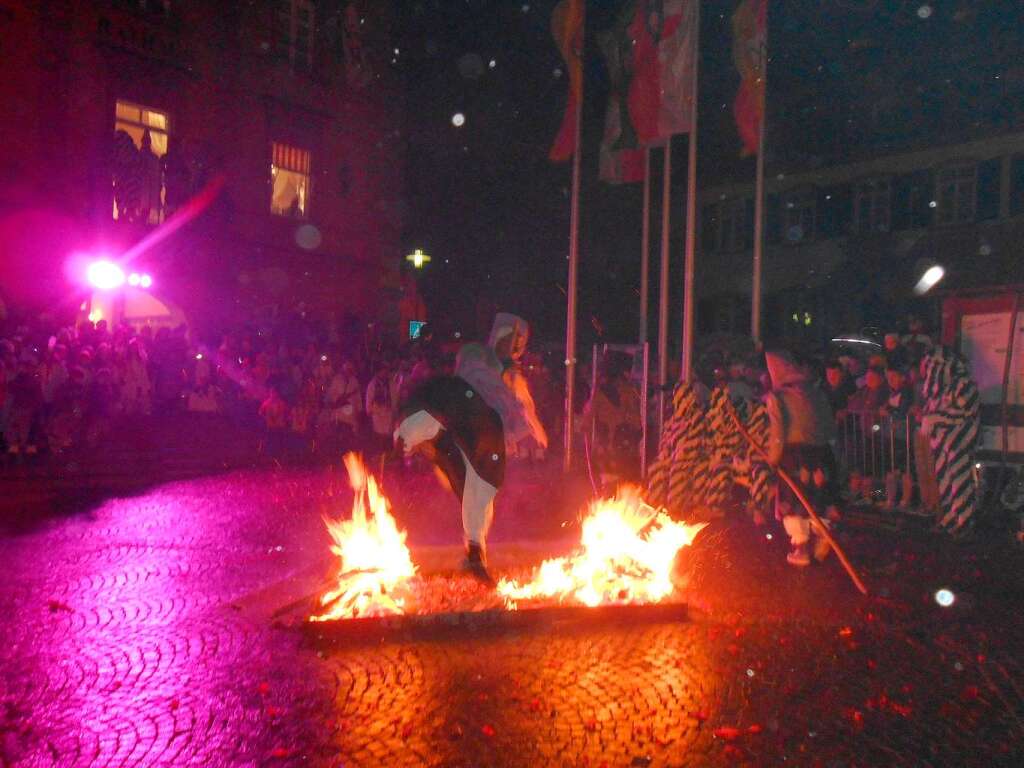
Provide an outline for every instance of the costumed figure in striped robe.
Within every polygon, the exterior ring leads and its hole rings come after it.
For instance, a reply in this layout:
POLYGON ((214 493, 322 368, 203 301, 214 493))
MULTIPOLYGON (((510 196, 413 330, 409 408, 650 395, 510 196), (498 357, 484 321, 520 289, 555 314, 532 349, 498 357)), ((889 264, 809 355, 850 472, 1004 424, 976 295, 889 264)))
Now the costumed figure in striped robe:
MULTIPOLYGON (((772 473, 759 451, 748 445, 747 456, 748 490, 749 494, 748 511, 753 521, 760 526, 766 519, 774 488, 771 482, 772 473)), ((749 401, 748 406, 748 417, 745 426, 756 444, 763 447, 767 445, 769 437, 769 420, 765 406, 759 401, 749 401)))
POLYGON ((937 526, 952 533, 961 533, 972 520, 977 507, 977 493, 974 472, 974 455, 979 432, 979 394, 976 384, 970 377, 965 360, 951 350, 938 346, 921 360, 924 402, 922 418, 922 431, 928 438, 934 461, 939 490, 940 518, 937 526))
POLYGON ((704 489, 707 477, 707 454, 704 410, 698 392, 692 384, 680 381, 673 391, 673 412, 664 425, 660 439, 658 455, 648 473, 648 502, 656 506, 664 506, 678 514, 683 514, 697 506, 703 505, 704 489))
POLYGON ((527 323, 515 315, 498 313, 487 345, 467 344, 459 352, 454 376, 441 376, 427 382, 412 394, 394 435, 395 441, 407 455, 415 450, 423 451, 445 476, 452 490, 461 501, 466 553, 463 568, 484 583, 494 584, 486 569, 486 537, 492 520, 494 499, 504 479, 506 447, 531 435, 542 447, 547 447, 547 435, 535 412, 532 399, 523 395, 525 381, 509 381, 508 370, 525 352, 529 331, 527 323))
POLYGON ((741 421, 747 421, 748 402, 741 398, 731 404, 728 387, 720 386, 712 390, 707 416, 708 443, 710 456, 707 478, 706 505, 714 513, 723 514, 730 500, 738 468, 737 459, 741 461, 749 449, 736 427, 729 409, 734 406, 741 421))

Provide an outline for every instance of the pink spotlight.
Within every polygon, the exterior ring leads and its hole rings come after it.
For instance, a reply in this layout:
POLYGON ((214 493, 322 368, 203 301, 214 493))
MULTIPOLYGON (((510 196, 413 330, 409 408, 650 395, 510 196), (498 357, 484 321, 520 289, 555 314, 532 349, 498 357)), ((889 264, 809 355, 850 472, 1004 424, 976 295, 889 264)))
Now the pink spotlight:
POLYGON ((89 264, 86 275, 88 282, 96 288, 103 291, 114 290, 125 283, 125 275, 122 269, 116 264, 108 260, 99 260, 89 264))
POLYGON ((128 278, 128 284, 133 287, 139 285, 141 281, 141 276, 137 273, 131 273, 128 278))
POLYGON ((142 288, 147 289, 151 287, 153 283, 152 277, 147 274, 143 274, 140 279, 140 284, 142 288))

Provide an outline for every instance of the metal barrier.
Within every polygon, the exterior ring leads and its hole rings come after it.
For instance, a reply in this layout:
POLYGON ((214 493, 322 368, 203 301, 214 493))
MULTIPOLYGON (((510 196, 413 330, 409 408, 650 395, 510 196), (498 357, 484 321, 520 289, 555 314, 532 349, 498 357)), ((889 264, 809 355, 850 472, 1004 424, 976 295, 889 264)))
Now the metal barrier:
POLYGON ((851 413, 839 422, 837 448, 838 459, 845 474, 857 476, 871 482, 874 489, 884 487, 887 478, 897 473, 909 475, 914 475, 914 446, 913 435, 916 427, 914 420, 909 414, 900 416, 882 416, 865 413, 851 413))

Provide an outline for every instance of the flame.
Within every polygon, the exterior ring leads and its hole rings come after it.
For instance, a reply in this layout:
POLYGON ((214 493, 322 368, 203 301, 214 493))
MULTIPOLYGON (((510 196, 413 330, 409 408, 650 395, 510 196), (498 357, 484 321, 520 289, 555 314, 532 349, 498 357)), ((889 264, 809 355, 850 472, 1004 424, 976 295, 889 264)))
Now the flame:
POLYGON ((496 588, 510 610, 517 607, 516 601, 543 598, 576 601, 590 607, 608 604, 660 602, 674 591, 671 575, 676 554, 682 547, 690 545, 707 523, 691 525, 674 521, 663 511, 652 508, 644 502, 637 487, 623 486, 613 499, 594 500, 582 525, 581 547, 575 555, 544 561, 531 582, 520 584, 503 578, 496 588))
POLYGON ((326 610, 319 615, 310 617, 310 621, 324 621, 348 618, 384 616, 404 613, 404 599, 393 593, 416 573, 406 541, 406 532, 399 530, 395 519, 390 513, 390 504, 357 454, 349 453, 343 457, 351 486, 355 493, 351 519, 324 520, 334 543, 330 550, 340 558, 340 570, 336 585, 320 597, 320 606, 326 610))

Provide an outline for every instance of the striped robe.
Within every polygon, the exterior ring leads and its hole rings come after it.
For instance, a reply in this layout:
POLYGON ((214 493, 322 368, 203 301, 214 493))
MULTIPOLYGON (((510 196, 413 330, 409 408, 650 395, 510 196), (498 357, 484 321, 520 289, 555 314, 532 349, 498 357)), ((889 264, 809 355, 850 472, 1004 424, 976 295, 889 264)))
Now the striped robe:
POLYGON ((664 424, 660 438, 658 454, 648 473, 648 502, 656 506, 665 506, 674 512, 681 513, 694 505, 702 502, 703 485, 706 480, 706 452, 703 408, 695 389, 690 384, 680 382, 675 388, 673 394, 673 412, 664 424))
POLYGON ((925 359, 923 384, 924 404, 921 429, 928 438, 933 456, 939 488, 941 515, 939 525, 953 531, 958 530, 972 518, 977 506, 977 492, 974 471, 974 454, 979 433, 980 400, 977 385, 971 380, 965 361, 953 351, 938 347, 925 359))
MULTIPOLYGON (((769 513, 772 495, 771 471, 759 452, 747 445, 747 460, 749 467, 749 509, 751 513, 759 510, 765 517, 769 513)), ((769 438, 769 420, 764 404, 757 400, 748 404, 749 414, 745 425, 753 440, 762 448, 767 446, 769 438)))
MULTIPOLYGON (((723 509, 727 506, 733 489, 735 468, 733 460, 743 457, 749 449, 736 427, 730 412, 730 402, 728 390, 723 387, 718 387, 712 391, 707 417, 709 456, 705 502, 710 509, 723 509)), ((746 401, 741 401, 734 405, 740 420, 746 421, 748 407, 746 401)))

